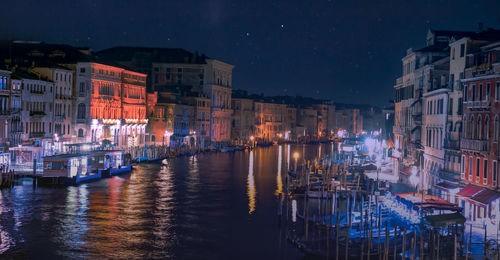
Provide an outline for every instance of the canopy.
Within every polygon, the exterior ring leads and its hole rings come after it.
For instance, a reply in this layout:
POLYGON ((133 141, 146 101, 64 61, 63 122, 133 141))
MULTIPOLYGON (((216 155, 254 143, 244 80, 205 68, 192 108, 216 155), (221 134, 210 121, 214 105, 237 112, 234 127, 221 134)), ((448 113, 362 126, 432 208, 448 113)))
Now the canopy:
POLYGON ((499 192, 488 189, 484 189, 478 193, 470 198, 470 200, 480 203, 484 205, 488 205, 491 202, 499 198, 500 198, 500 194, 499 192))
POLYGON ((477 194, 483 190, 483 188, 470 184, 469 184, 459 192, 456 194, 463 197, 471 197, 477 194))
POLYGON ((434 215, 426 216, 424 220, 425 222, 433 227, 446 227, 450 225, 460 224, 463 225, 466 221, 466 219, 462 214, 458 213, 449 213, 451 214, 446 214, 434 215))

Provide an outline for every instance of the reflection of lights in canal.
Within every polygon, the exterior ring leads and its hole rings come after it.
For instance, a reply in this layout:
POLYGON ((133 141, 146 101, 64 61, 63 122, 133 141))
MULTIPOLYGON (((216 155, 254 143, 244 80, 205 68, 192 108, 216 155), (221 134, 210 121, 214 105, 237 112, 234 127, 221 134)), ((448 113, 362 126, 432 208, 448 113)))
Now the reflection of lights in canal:
POLYGON ((278 171, 276 179, 277 183, 277 188, 275 192, 276 197, 277 196, 283 192, 283 185, 281 173, 282 161, 282 147, 280 144, 279 148, 278 157, 278 171))
POLYGON ((253 151, 250 151, 249 164, 248 176, 247 185, 247 194, 249 198, 249 204, 248 202, 249 210, 249 214, 251 214, 255 211, 256 203, 256 192, 254 180, 253 169, 253 161, 254 157, 253 155, 253 151))

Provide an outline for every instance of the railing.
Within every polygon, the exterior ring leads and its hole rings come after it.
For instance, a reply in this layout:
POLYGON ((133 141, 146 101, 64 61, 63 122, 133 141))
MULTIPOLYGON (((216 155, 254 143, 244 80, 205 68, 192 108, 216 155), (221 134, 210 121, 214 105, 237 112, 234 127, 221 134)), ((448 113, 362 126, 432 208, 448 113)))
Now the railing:
POLYGON ((30 138, 37 138, 44 137, 45 133, 46 132, 31 132, 30 134, 30 138))
POLYGON ((474 151, 487 152, 488 150, 488 141, 484 140, 468 139, 462 139, 460 143, 460 147, 461 149, 474 151))
POLYGON ((396 84, 399 85, 403 84, 403 79, 404 78, 400 77, 396 79, 396 84))
POLYGON ((489 108, 490 106, 490 100, 482 100, 478 101, 467 101, 466 103, 468 107, 469 108, 473 109, 482 108, 489 108))
POLYGON ((76 123, 86 123, 86 119, 78 119, 77 118, 76 123))
POLYGON ((439 169, 439 177, 442 179, 447 180, 452 182, 456 182, 460 181, 460 173, 451 171, 444 169, 439 169))
POLYGON ((58 122, 63 122, 65 119, 65 115, 56 115, 55 117, 55 121, 58 122))
POLYGON ((44 92, 42 91, 35 90, 31 90, 30 93, 33 94, 44 94, 44 92))
POLYGON ((460 142, 457 140, 448 140, 446 144, 444 146, 445 149, 455 150, 459 150, 460 148, 460 142))
POLYGON ((43 116, 47 114, 43 111, 30 111, 30 116, 43 116))

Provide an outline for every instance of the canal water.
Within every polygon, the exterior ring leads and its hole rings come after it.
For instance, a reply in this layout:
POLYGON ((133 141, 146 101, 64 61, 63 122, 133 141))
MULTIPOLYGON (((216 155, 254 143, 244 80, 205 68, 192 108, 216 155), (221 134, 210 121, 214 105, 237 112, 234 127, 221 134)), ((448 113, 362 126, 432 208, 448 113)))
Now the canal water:
POLYGON ((285 240, 278 223, 279 194, 284 190, 284 177, 288 167, 294 167, 294 159, 290 155, 297 151, 301 154, 299 160, 315 158, 319 154, 330 154, 335 150, 332 144, 321 145, 276 146, 232 153, 210 153, 170 159, 167 167, 154 163, 138 165, 130 174, 72 187, 41 187, 33 188, 31 180, 25 180, 11 189, 0 190, 0 257, 13 258, 55 259, 90 258, 136 258, 233 259, 295 259, 303 257, 297 249, 285 240))

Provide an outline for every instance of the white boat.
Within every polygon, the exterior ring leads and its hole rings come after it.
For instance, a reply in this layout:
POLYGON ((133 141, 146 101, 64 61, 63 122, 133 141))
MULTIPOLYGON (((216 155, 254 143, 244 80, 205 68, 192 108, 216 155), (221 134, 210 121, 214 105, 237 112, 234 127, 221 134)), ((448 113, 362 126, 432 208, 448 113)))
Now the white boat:
POLYGON ((168 160, 167 159, 163 159, 162 162, 163 165, 168 165, 168 160))

